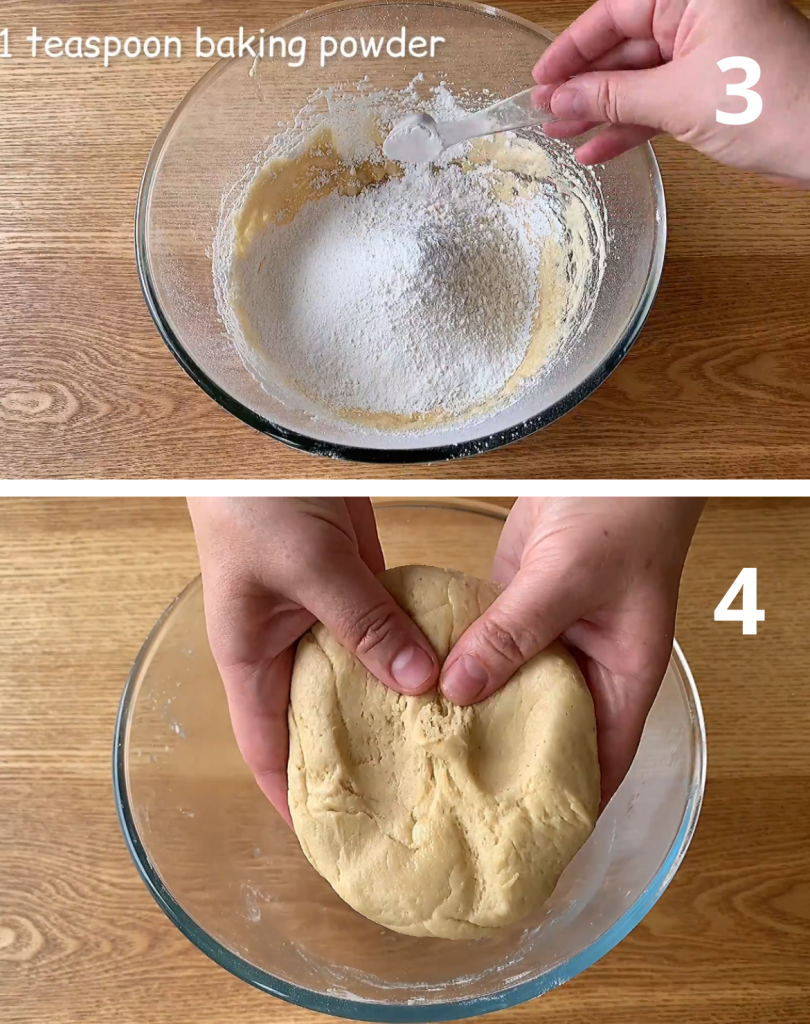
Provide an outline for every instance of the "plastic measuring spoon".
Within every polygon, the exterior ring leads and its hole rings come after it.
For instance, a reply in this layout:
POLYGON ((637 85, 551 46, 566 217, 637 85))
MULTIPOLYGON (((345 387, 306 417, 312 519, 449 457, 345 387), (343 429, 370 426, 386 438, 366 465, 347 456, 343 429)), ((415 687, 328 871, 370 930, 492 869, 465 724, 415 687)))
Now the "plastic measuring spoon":
POLYGON ((425 163, 436 159, 445 149, 473 138, 556 120, 550 112, 535 105, 533 98, 535 86, 516 95, 456 121, 438 122, 428 114, 420 113, 410 115, 397 123, 390 132, 383 145, 383 153, 390 159, 405 163, 425 163))

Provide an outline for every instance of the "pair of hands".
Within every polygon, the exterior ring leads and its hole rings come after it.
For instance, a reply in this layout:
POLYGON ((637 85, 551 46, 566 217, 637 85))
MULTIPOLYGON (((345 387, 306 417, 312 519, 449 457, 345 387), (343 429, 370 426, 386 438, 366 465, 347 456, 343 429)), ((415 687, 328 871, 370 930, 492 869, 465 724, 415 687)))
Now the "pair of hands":
POLYGON ((810 22, 785 0, 599 0, 550 45, 534 68, 537 104, 548 107, 561 120, 545 125, 547 135, 570 139, 600 124, 609 125, 578 148, 576 157, 586 165, 606 161, 664 131, 724 164, 764 173, 788 184, 810 187, 810 93, 807 87, 810 64, 810 22), (721 72, 716 62, 735 55, 756 59, 762 74, 754 89, 762 97, 763 111, 754 122, 740 126, 717 123, 715 111, 737 112, 745 109, 745 99, 727 97, 726 86, 743 81, 742 71, 721 72))
POLYGON ((437 684, 446 697, 461 706, 477 702, 503 686, 524 662, 560 636, 575 653, 595 702, 604 803, 612 795, 629 768, 670 655, 681 570, 703 503, 695 499, 518 499, 504 527, 493 566, 493 579, 507 586, 489 610, 466 631, 441 667, 429 642, 374 576, 385 566, 369 499, 189 499, 201 562, 209 640, 225 686, 234 733, 241 752, 265 795, 288 821, 286 766, 288 750, 287 711, 295 643, 319 619, 382 683, 403 694, 422 694, 437 684))

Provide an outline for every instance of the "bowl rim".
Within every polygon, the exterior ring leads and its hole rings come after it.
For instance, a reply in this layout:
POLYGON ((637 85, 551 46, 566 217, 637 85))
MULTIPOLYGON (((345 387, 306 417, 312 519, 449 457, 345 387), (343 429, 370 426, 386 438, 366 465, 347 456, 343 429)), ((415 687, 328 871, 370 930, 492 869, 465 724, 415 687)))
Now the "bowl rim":
MULTIPOLYGON (((397 447, 375 448, 329 442, 285 427, 259 414, 219 386, 189 353, 162 311, 152 273, 149 252, 149 219, 152 191, 167 143, 186 106, 232 63, 246 58, 233 57, 220 59, 188 91, 166 122, 153 144, 140 183, 134 220, 134 244, 140 287, 149 312, 167 347, 188 376, 216 403, 249 426, 295 450, 345 461, 375 464, 415 464, 454 460, 482 454, 519 441, 549 425, 573 409, 594 392, 613 372, 625 357, 643 329, 660 285, 667 242, 667 219, 665 195, 659 165, 650 142, 644 144, 648 159, 657 215, 656 238, 642 295, 625 332, 603 362, 571 391, 546 409, 514 426, 462 442, 426 447, 397 447)), ((339 0, 300 13, 274 26, 274 32, 337 10, 397 5, 447 7, 485 15, 521 26, 548 40, 555 36, 535 23, 505 10, 467 0, 339 0)))
MULTIPOLYGON (((217 964, 250 985, 295 1005, 346 1019, 399 1024, 424 1024, 486 1014, 518 1005, 548 992, 583 972, 615 947, 650 911, 673 879, 693 838, 702 805, 706 779, 706 733, 702 707, 694 678, 678 641, 674 639, 670 664, 674 663, 698 737, 691 792, 679 828, 661 867, 632 905, 598 938, 570 960, 536 978, 487 996, 411 1005, 359 1001, 318 993, 281 979, 247 962, 212 937, 187 913, 164 884, 137 831, 126 782, 126 757, 129 714, 135 692, 135 683, 152 656, 154 644, 177 604, 202 585, 199 574, 170 602, 148 634, 128 674, 117 713, 112 750, 112 783, 119 825, 134 864, 151 895, 180 932, 217 964)), ((397 507, 442 508, 477 513, 505 521, 509 510, 483 501, 467 499, 376 498, 375 507, 397 507)))

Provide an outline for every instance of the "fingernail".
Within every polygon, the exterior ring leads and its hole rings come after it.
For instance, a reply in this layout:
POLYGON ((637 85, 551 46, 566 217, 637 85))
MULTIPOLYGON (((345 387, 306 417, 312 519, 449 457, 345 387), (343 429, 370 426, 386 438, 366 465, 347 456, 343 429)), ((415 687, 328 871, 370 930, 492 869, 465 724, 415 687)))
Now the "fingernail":
POLYGON ((585 97, 577 87, 569 84, 559 88, 555 91, 551 100, 551 110, 554 115, 561 118, 570 118, 583 117, 587 113, 585 97))
POLYGON ((434 666, 430 657, 421 647, 413 646, 402 651, 395 657, 391 665, 391 670, 393 677, 398 685, 404 692, 412 693, 420 689, 431 676, 434 666))
POLYGON ((472 657, 465 655, 453 663, 441 682, 441 690, 445 697, 455 703, 464 705, 474 702, 478 696, 482 693, 488 682, 488 674, 482 665, 472 657))
POLYGON ((544 109, 548 108, 552 96, 556 90, 555 85, 549 84, 543 84, 535 87, 532 94, 532 101, 537 108, 544 109))

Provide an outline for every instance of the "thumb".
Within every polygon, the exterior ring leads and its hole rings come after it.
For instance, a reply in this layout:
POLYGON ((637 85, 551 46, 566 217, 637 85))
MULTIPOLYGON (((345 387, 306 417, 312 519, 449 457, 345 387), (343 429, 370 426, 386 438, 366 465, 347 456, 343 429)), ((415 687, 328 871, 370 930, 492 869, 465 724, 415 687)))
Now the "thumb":
POLYGON ((502 687, 524 663, 560 636, 582 613, 581 593, 572 587, 566 574, 543 572, 533 568, 520 570, 509 585, 486 612, 469 627, 456 644, 445 662, 440 685, 443 694, 450 700, 462 706, 478 702, 502 687))
POLYGON ((403 694, 423 693, 437 683, 438 661, 432 646, 413 621, 397 603, 358 555, 350 555, 330 565, 328 573, 318 576, 300 595, 301 602, 382 683, 403 694))
POLYGON ((640 125, 667 131, 673 103, 678 103, 678 91, 673 89, 672 64, 651 69, 637 70, 588 72, 574 77, 556 89, 550 99, 550 110, 558 119, 640 125))

